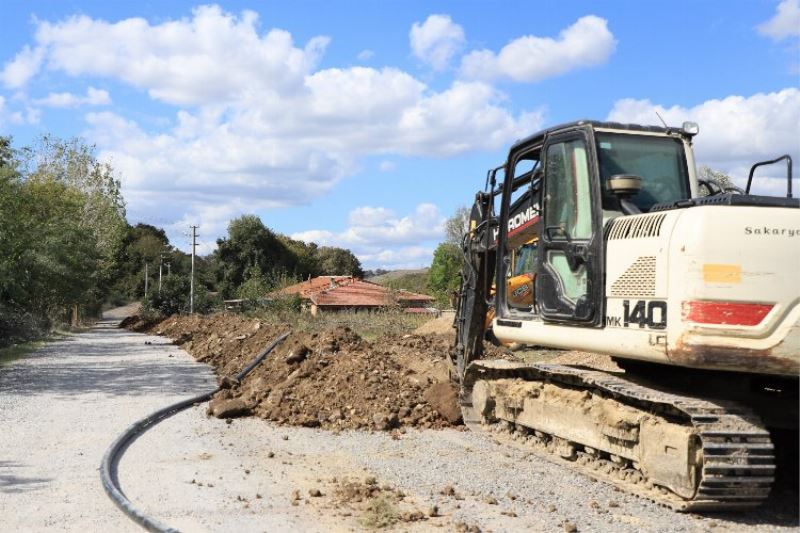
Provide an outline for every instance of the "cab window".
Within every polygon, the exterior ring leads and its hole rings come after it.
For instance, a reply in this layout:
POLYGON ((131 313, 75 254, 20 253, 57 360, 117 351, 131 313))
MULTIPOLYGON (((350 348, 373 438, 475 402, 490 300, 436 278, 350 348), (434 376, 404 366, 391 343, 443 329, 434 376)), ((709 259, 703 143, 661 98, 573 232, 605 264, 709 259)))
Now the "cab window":
POLYGON ((606 209, 619 210, 618 199, 607 189, 607 182, 610 177, 622 174, 635 175, 642 178, 642 188, 631 200, 644 212, 648 212, 652 206, 658 203, 671 202, 689 198, 690 194, 688 173, 683 144, 680 139, 669 137, 604 133, 596 133, 598 161, 603 192, 603 204, 606 209))

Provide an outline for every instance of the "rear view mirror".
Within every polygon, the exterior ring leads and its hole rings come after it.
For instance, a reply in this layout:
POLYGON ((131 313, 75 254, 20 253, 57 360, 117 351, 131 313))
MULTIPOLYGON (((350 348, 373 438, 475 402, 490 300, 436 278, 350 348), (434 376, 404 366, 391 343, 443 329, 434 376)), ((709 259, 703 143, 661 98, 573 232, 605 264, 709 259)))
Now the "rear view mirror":
POLYGON ((637 206, 630 201, 630 198, 634 196, 641 190, 642 184, 642 180, 641 176, 622 174, 618 174, 610 177, 607 181, 607 187, 619 200, 620 206, 624 214, 629 215, 640 214, 641 212, 637 206))
POLYGON ((635 175, 630 175, 618 174, 610 177, 607 181, 608 188, 616 196, 630 197, 636 195, 641 189, 642 183, 642 178, 635 175))

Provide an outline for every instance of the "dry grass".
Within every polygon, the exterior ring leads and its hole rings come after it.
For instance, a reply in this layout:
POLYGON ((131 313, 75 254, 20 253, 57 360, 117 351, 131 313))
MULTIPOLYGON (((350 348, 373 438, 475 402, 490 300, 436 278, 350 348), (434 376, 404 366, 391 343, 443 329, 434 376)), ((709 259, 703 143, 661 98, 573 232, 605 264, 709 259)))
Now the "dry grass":
POLYGON ((315 317, 307 312, 288 310, 259 310, 248 314, 265 322, 272 323, 285 323, 290 325, 293 330, 302 332, 339 327, 347 327, 366 340, 374 340, 386 334, 409 334, 423 324, 431 320, 432 316, 406 313, 399 310, 361 311, 346 311, 322 313, 315 317))
POLYGON ((400 519, 400 513, 389 495, 383 494, 370 501, 361 518, 361 524, 368 529, 377 529, 389 527, 397 523, 400 519))

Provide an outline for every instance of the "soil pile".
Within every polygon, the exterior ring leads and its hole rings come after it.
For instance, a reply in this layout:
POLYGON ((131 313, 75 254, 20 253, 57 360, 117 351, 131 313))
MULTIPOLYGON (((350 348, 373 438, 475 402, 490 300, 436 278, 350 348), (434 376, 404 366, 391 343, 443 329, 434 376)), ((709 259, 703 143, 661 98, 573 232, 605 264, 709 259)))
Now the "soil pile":
MULTIPOLYGON (((224 418, 251 414, 280 423, 332 429, 363 429, 390 430, 404 426, 439 428, 460 423, 460 412, 455 404, 455 391, 448 383, 447 363, 448 341, 445 337, 386 336, 370 344, 347 327, 337 327, 321 331, 293 333, 281 344, 240 384, 233 384, 218 393, 210 404, 210 414, 224 418)), ((232 314, 219 314, 210 316, 172 317, 150 328, 149 332, 170 337, 200 361, 210 363, 221 377, 235 375, 280 334, 290 329, 287 325, 267 324, 232 314)))
POLYGON ((423 324, 413 332, 417 335, 430 335, 430 334, 455 336, 454 321, 454 317, 452 313, 443 313, 443 315, 438 318, 429 321, 423 324))

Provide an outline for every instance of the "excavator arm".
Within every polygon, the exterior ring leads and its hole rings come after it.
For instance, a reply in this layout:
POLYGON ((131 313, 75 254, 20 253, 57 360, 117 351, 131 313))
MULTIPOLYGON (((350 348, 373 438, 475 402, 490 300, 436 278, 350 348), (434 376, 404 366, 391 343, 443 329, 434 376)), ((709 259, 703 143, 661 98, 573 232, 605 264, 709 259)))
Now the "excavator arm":
POLYGON ((456 332, 455 348, 452 357, 458 380, 462 379, 469 363, 481 357, 486 326, 486 317, 490 304, 489 299, 494 276, 496 249, 495 234, 497 223, 492 211, 494 192, 478 192, 470 216, 470 227, 461 245, 464 257, 454 325, 456 332))

